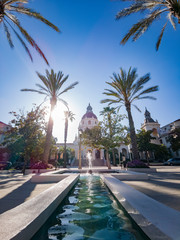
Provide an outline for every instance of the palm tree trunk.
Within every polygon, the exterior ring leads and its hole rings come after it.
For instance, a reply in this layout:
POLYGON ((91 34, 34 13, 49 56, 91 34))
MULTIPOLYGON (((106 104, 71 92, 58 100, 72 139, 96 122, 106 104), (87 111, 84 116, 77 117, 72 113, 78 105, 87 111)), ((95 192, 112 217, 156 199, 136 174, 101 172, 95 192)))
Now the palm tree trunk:
POLYGON ((132 149, 133 156, 133 160, 140 160, 139 157, 138 149, 137 146, 137 142, 135 130, 133 119, 132 117, 130 104, 126 104, 126 110, 128 114, 129 125, 130 129, 130 134, 132 149))
POLYGON ((45 163, 48 163, 50 148, 51 144, 52 132, 53 128, 53 124, 52 113, 56 104, 56 102, 57 101, 53 100, 51 102, 51 107, 49 119, 48 124, 46 138, 45 143, 43 156, 43 160, 41 160, 45 163))
POLYGON ((115 152, 113 148, 112 150, 113 162, 114 167, 116 165, 115 152))
POLYGON ((65 122, 65 127, 64 142, 64 168, 66 168, 67 162, 66 146, 67 138, 68 124, 68 117, 66 117, 65 122))
POLYGON ((106 157, 107 165, 108 169, 111 169, 111 166, 109 158, 109 152, 107 148, 106 151, 106 157))

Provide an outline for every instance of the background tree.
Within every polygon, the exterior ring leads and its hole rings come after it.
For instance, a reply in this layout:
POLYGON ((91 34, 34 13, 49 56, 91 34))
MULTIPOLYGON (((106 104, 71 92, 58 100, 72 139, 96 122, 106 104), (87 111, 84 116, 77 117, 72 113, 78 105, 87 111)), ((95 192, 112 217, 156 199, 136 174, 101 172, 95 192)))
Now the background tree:
POLYGON ((67 107, 67 104, 60 96, 66 92, 74 88, 78 83, 77 81, 73 83, 69 86, 62 90, 62 87, 67 80, 69 76, 68 75, 64 77, 64 74, 60 71, 56 74, 51 68, 51 72, 50 73, 47 69, 46 72, 46 76, 44 76, 37 72, 38 77, 39 77, 43 84, 44 85, 36 84, 36 85, 39 89, 40 90, 32 89, 21 89, 21 91, 29 91, 34 92, 45 95, 46 97, 50 99, 50 107, 51 105, 50 113, 47 130, 45 145, 43 157, 43 162, 47 163, 49 154, 51 138, 52 136, 53 124, 52 113, 56 105, 58 100, 65 104, 67 107))
POLYGON ((10 123, 10 130, 6 132, 4 141, 3 143, 7 148, 10 154, 10 161, 13 163, 20 160, 24 162, 23 173, 25 173, 25 168, 27 164, 30 160, 34 162, 38 160, 42 157, 44 147, 45 139, 45 132, 46 124, 44 118, 46 113, 44 108, 39 110, 39 107, 35 107, 29 112, 25 113, 21 110, 20 113, 12 112, 10 113, 15 117, 10 123))
POLYGON ((153 149, 153 144, 151 142, 152 139, 156 139, 155 138, 151 136, 152 132, 153 131, 149 131, 142 130, 138 131, 137 137, 137 141, 138 149, 140 152, 145 152, 145 158, 149 166, 149 161, 148 152, 152 151, 153 149))
POLYGON ((66 145, 67 141, 68 127, 68 120, 72 121, 71 122, 75 119, 74 116, 76 114, 74 114, 69 110, 64 112, 65 116, 65 124, 64 139, 64 166, 66 169, 67 160, 66 145))
POLYGON ((92 148, 105 149, 106 151, 106 157, 108 169, 112 168, 111 167, 110 161, 109 158, 109 151, 114 148, 120 146, 121 143, 125 141, 124 140, 126 135, 126 128, 121 125, 120 122, 122 116, 116 117, 116 120, 114 121, 111 121, 112 127, 112 135, 110 135, 110 130, 109 132, 108 125, 109 123, 105 119, 101 122, 99 122, 99 125, 92 128, 93 129, 89 129, 87 128, 82 134, 82 140, 83 144, 92 148), (116 121, 118 119, 120 121, 116 121))
POLYGON ((164 161, 168 160, 171 156, 170 152, 168 151, 167 147, 162 144, 161 145, 153 144, 152 145, 152 150, 154 154, 156 161, 164 162, 164 161))
POLYGON ((44 54, 35 41, 29 34, 22 26, 16 14, 21 15, 21 14, 29 16, 39 20, 40 21, 44 23, 58 32, 59 32, 59 29, 55 25, 50 22, 39 13, 35 11, 32 9, 26 7, 23 5, 29 2, 29 0, 12 0, 14 1, 8 0, 1 0, 0 3, 0 25, 4 25, 4 30, 6 34, 10 47, 13 48, 14 46, 11 35, 11 32, 13 32, 19 40, 24 48, 25 50, 28 54, 31 60, 33 60, 30 51, 25 42, 21 37, 20 35, 21 34, 25 39, 40 55, 45 60, 47 64, 49 64, 44 54), (20 32, 20 34, 16 31, 15 26, 20 32))
MULTIPOLYGON (((109 138, 112 139, 112 143, 114 139, 114 137, 118 137, 118 134, 122 134, 122 130, 123 128, 121 124, 121 122, 125 117, 125 115, 120 115, 116 112, 115 108, 105 107, 100 113, 103 117, 103 122, 102 120, 101 127, 103 123, 103 127, 107 129, 107 131, 106 135, 109 135, 109 138)), ((113 147, 111 150, 112 150, 113 161, 113 165, 116 165, 115 155, 115 151, 113 147)), ((124 136, 123 140, 125 138, 124 136)), ((125 131, 125 126, 124 129, 125 131)))
POLYGON ((145 32, 147 31, 153 22, 160 19, 167 14, 166 16, 165 23, 163 26, 157 41, 156 45, 156 49, 157 51, 159 47, 162 39, 163 34, 168 22, 168 20, 176 31, 176 26, 177 22, 180 23, 180 1, 176 0, 160 0, 156 1, 152 0, 122 0, 125 1, 130 1, 132 4, 128 7, 123 9, 116 15, 116 19, 121 19, 119 18, 125 17, 138 12, 143 13, 147 13, 145 17, 133 25, 128 32, 123 38, 121 41, 121 44, 124 44, 131 38, 135 41, 145 32))
POLYGON ((101 103, 109 103, 109 105, 114 104, 119 104, 118 108, 120 108, 122 105, 125 106, 128 115, 129 125, 130 135, 132 147, 133 159, 138 160, 139 160, 139 156, 138 152, 136 136, 135 130, 134 123, 131 112, 131 106, 134 106, 139 112, 140 110, 137 106, 133 104, 135 100, 149 99, 153 99, 153 100, 157 99, 151 96, 147 96, 147 94, 154 92, 158 90, 158 86, 154 86, 143 90, 144 86, 150 79, 150 74, 147 74, 143 76, 138 79, 137 70, 138 69, 133 68, 132 70, 130 66, 128 73, 120 67, 120 74, 113 73, 113 77, 111 77, 112 82, 105 82, 113 89, 104 89, 107 91, 102 94, 104 94, 113 98, 112 99, 106 98, 108 99, 101 100, 101 103))
POLYGON ((170 142, 172 150, 175 152, 180 150, 180 127, 178 127, 176 128, 170 132, 170 136, 168 137, 168 141, 170 142))

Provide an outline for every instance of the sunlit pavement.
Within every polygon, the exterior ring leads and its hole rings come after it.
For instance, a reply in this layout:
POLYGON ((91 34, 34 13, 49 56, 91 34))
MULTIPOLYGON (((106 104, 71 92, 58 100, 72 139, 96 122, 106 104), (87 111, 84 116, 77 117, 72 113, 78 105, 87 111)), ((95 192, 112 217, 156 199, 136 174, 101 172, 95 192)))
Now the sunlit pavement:
MULTIPOLYGON (((151 167, 156 168, 157 172, 148 173, 150 179, 141 181, 124 181, 124 182, 154 199, 170 207, 180 211, 180 167, 156 166, 151 167)), ((27 175, 23 176, 20 172, 16 172, 0 171, 0 214, 8 210, 13 208, 22 203, 37 195, 48 188, 54 185, 54 183, 47 183, 43 184, 31 183, 30 180, 32 174, 27 175)), ((120 169, 117 167, 112 167, 112 169, 120 169)), ((73 170, 77 170, 77 168, 73 168, 73 170)), ((101 166, 96 168, 101 169, 101 166)))
POLYGON ((149 180, 141 181, 124 181, 124 182, 137 190, 162 203, 176 210, 180 211, 180 167, 178 166, 157 166, 151 168, 157 168, 157 172, 149 173, 149 180))
POLYGON ((24 176, 18 171, 16 172, 0 171, 0 214, 17 206, 42 192, 53 185, 54 185, 54 183, 50 183, 42 184, 31 183, 30 180, 33 174, 29 174, 24 176))

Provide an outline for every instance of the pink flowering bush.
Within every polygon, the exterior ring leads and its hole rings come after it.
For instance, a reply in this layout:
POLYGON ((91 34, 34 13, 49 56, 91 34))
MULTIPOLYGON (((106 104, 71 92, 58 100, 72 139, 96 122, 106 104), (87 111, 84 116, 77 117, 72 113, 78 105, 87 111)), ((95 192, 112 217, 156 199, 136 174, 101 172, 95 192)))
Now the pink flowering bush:
POLYGON ((138 160, 135 160, 128 162, 127 165, 128 168, 149 168, 148 165, 141 161, 138 160))
POLYGON ((49 169, 53 168, 53 165, 52 164, 48 164, 44 163, 41 161, 36 163, 35 163, 31 165, 31 169, 46 169, 51 168, 49 169))

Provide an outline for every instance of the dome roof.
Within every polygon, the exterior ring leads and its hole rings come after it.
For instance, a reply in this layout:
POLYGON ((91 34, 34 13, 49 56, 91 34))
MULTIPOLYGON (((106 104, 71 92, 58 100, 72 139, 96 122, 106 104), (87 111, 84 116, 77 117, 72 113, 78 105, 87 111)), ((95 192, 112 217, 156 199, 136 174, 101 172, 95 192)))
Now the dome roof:
POLYGON ((90 103, 87 108, 87 110, 85 114, 83 115, 82 119, 87 118, 93 118, 97 119, 97 116, 93 113, 92 108, 90 105, 90 103))

